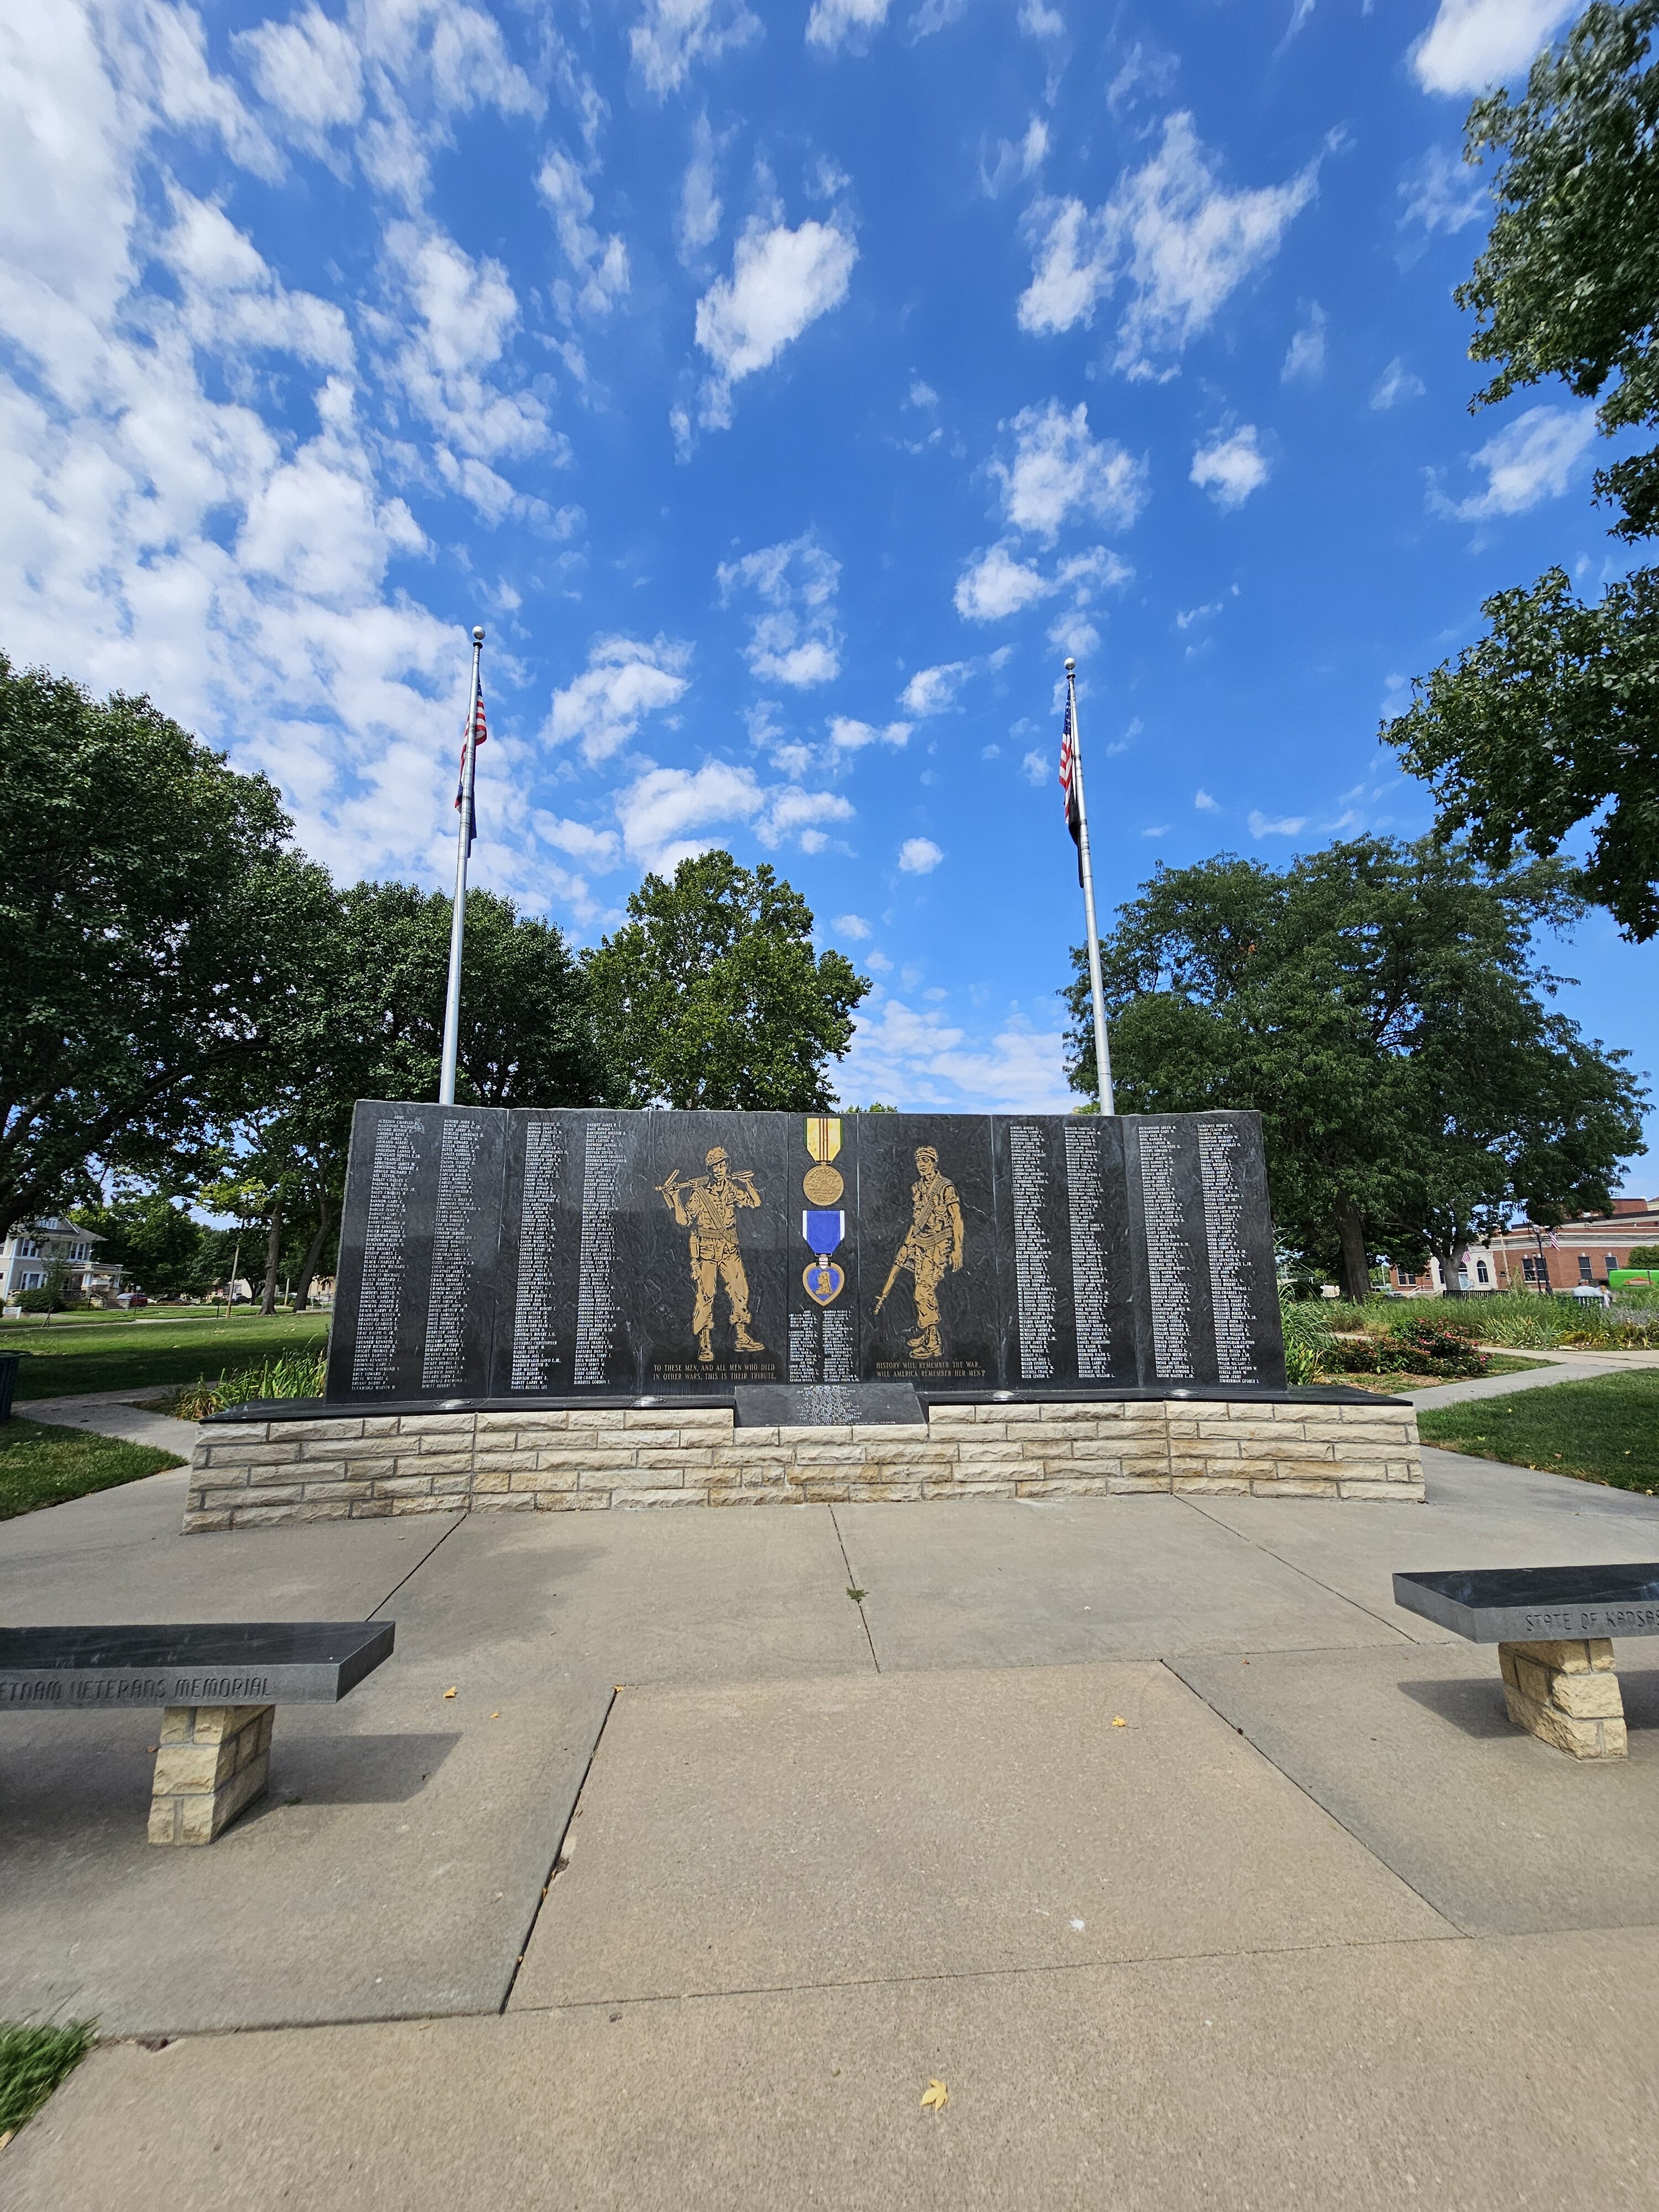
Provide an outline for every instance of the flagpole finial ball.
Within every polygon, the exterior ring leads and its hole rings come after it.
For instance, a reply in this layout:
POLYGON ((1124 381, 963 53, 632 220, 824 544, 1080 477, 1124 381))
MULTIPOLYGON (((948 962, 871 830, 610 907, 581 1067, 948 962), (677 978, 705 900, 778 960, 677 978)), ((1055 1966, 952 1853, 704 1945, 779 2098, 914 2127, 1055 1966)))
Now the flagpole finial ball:
POLYGON ((1075 659, 1067 657, 1064 664, 1065 672, 1069 677, 1074 675, 1076 667, 1075 659))
POLYGON ((483 625, 474 626, 472 633, 473 641, 479 646, 484 641, 485 633, 483 625))

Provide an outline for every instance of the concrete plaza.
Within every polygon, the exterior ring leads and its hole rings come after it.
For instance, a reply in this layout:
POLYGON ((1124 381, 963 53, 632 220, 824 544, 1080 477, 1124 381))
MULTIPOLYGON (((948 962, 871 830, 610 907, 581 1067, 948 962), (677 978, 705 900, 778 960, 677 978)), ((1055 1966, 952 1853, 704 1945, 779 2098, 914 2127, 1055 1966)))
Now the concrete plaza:
POLYGON ((1641 1642, 1617 1646, 1632 1733, 1628 1762, 1586 1769, 1508 1726, 1494 1657, 1394 1608, 1392 1570, 1659 1557, 1659 1501, 1430 1450, 1427 1506, 1169 1497, 389 1520, 181 1537, 182 1471, 0 1525, 0 1621, 392 1617, 396 1655, 339 1706, 278 1711, 270 1796, 209 1850, 153 1850, 143 1839, 155 1713, 0 1717, 0 2017, 94 2017, 108 2039, 0 2157, 6 2208, 639 2207, 1647 2205, 1659 2027, 1659 1676, 1641 1642), (942 2113, 920 2108, 931 2078, 949 2084, 942 2113))

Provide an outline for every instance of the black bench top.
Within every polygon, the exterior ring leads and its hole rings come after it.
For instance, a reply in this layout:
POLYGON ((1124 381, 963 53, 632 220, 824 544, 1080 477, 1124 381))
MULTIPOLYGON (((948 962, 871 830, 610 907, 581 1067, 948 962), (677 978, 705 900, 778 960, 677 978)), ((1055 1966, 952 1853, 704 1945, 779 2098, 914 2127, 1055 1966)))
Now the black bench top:
POLYGON ((337 1702, 392 1654, 395 1623, 370 1622, 293 1622, 0 1628, 0 1708, 99 1707, 114 1705, 176 1705, 337 1702))
POLYGON ((1476 1642, 1492 1643, 1659 1635, 1659 1563, 1632 1563, 1596 1565, 1454 1571, 1394 1575, 1394 1595, 1397 1604, 1476 1642))

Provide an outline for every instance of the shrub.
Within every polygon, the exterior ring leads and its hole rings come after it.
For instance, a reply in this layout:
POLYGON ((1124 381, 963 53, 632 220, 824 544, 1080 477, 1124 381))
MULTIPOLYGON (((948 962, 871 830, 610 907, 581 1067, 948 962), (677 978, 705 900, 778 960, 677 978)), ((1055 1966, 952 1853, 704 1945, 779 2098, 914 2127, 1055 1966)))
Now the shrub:
POLYGON ((198 1420, 235 1406, 260 1400, 321 1397, 324 1389, 326 1364, 326 1350, 286 1353, 260 1365, 223 1374, 213 1383, 204 1380, 179 1391, 173 1405, 179 1419, 198 1420))

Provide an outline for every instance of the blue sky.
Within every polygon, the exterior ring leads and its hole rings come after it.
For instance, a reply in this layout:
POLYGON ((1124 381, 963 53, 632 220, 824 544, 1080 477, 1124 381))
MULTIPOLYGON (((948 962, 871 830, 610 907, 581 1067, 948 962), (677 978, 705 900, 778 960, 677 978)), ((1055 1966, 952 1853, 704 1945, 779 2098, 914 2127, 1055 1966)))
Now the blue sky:
MULTIPOLYGON (((925 1107, 1065 1107, 1056 993, 1082 918, 1054 776, 1060 660, 1076 653, 1103 905, 1127 897, 1154 866, 1230 849, 1275 860, 1361 829, 1416 835, 1431 810, 1376 741, 1379 714, 1479 629, 1481 596, 1561 560, 1590 588, 1622 565, 1587 492, 1598 453, 1586 408, 1550 388, 1471 417, 1468 325, 1449 297, 1480 246, 1487 202, 1457 157, 1471 92, 1508 76, 1575 11, 1550 0, 1197 0, 1084 8, 1078 0, 598 0, 591 7, 354 0, 287 9, 58 0, 0 48, 0 321, 5 649, 106 688, 138 689, 283 788, 306 846, 339 875, 447 880, 470 625, 485 623, 489 714, 476 874, 590 942, 613 923, 643 870, 714 842, 781 868, 875 981, 842 1095, 925 1107)), ((1594 919, 1562 956, 1586 1028, 1655 1065, 1655 959, 1594 919)))

